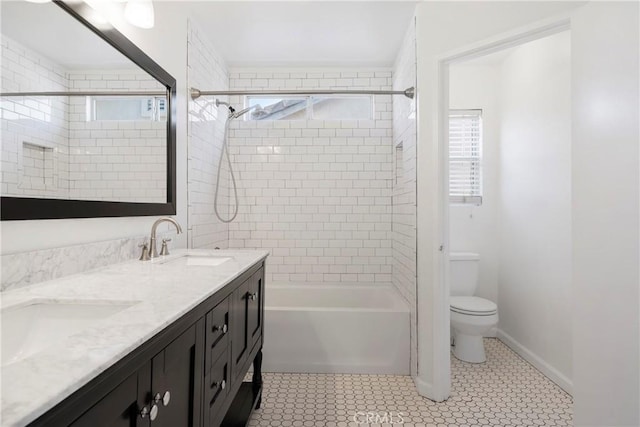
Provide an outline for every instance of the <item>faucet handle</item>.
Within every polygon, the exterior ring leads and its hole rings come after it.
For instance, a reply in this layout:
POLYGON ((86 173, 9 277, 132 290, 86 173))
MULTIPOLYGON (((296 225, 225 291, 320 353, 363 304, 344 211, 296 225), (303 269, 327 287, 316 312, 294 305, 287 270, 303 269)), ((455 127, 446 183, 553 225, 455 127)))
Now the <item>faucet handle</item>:
POLYGON ((173 239, 169 238, 163 238, 162 241, 162 245, 160 253, 160 256, 164 256, 169 255, 169 252, 167 242, 171 241, 173 239))
POLYGON ((141 244, 137 246, 142 248, 142 252, 139 258, 140 261, 148 261, 151 259, 149 253, 149 247, 147 242, 146 241, 142 244, 141 244))

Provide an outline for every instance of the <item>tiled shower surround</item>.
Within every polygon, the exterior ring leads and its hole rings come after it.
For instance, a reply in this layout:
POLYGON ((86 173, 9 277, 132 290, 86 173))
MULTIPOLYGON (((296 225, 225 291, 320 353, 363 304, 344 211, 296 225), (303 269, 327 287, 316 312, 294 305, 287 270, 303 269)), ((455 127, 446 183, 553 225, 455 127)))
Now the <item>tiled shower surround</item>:
MULTIPOLYGON (((148 121, 87 121, 87 97, 28 97, 2 98, 2 195, 44 196, 56 198, 92 199, 162 202, 166 199, 165 171, 166 167, 166 122, 148 121)), ((115 70, 68 70, 4 35, 2 41, 2 91, 64 91, 101 90, 164 90, 153 78, 139 69, 115 70)))
MULTIPOLYGON (((269 249, 270 253, 266 280, 271 283, 306 283, 349 282, 387 284, 392 282, 391 215, 393 175, 392 122, 392 96, 375 96, 373 120, 311 120, 265 121, 236 120, 231 126, 230 149, 237 177, 240 208, 238 219, 229 225, 229 247, 269 249)), ((272 72, 243 70, 230 72, 230 90, 255 89, 391 89, 392 73, 388 70, 330 71, 277 70, 272 72)), ((245 100, 240 97, 229 97, 232 105, 242 106, 245 100)))
MULTIPOLYGON (((1 102, 2 122, 1 126, 2 140, 1 148, 2 152, 2 180, 1 188, 2 194, 33 196, 42 195, 49 197, 67 197, 69 189, 68 144, 68 97, 32 98, 3 98, 1 102)), ((68 80, 66 71, 60 66, 3 35, 1 39, 2 55, 1 86, 3 91, 30 91, 39 90, 62 91, 68 90, 68 80)))
MULTIPOLYGON (((231 162, 236 173, 240 203, 238 218, 230 224, 221 223, 213 213, 216 174, 222 147, 226 107, 215 107, 213 97, 204 97, 189 103, 189 245, 195 248, 257 248, 269 250, 271 254, 267 264, 267 283, 355 283, 367 285, 393 284, 406 299, 411 310, 412 373, 416 374, 416 266, 415 223, 416 147, 415 102, 400 96, 375 96, 373 120, 314 120, 248 121, 244 117, 231 123, 230 144, 231 162)), ((308 70, 294 69, 229 69, 195 24, 189 23, 189 86, 212 90, 319 89, 403 89, 415 85, 415 32, 412 24, 409 29, 393 69, 308 70)), ((226 162, 223 162, 220 202, 225 217, 231 213, 233 197, 226 162)), ((237 109, 245 107, 245 97, 233 96, 226 99, 237 109)))
MULTIPOLYGON (((393 132, 394 160, 395 167, 392 205, 392 244, 393 270, 392 279, 394 285, 409 303, 411 314, 411 371, 414 376, 417 372, 417 350, 416 263, 416 146, 417 141, 415 100, 410 101, 401 97, 393 97, 393 132)), ((408 87, 416 87, 416 53, 415 26, 412 22, 406 34, 394 68, 393 79, 393 90, 402 90, 408 87)))
MULTIPOLYGON (((189 100, 189 114, 188 133, 189 137, 188 158, 188 202, 189 206, 188 239, 191 248, 228 248, 229 225, 216 219, 214 213, 214 200, 217 169, 222 150, 224 128, 227 112, 225 108, 216 107, 213 97, 202 97, 196 100, 189 100)), ((195 23, 190 20, 188 34, 188 78, 190 87, 224 90, 228 89, 229 81, 226 64, 213 48, 195 23)), ((221 213, 225 218, 229 215, 228 207, 229 183, 226 163, 222 163, 225 173, 221 173, 220 192, 220 205, 221 213)))

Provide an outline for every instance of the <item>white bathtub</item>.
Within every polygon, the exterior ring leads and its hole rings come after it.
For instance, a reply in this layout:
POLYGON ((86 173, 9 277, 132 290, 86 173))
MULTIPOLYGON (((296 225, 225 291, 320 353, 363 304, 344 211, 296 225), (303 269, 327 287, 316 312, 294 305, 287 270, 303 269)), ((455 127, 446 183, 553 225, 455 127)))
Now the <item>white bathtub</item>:
POLYGON ((389 286, 337 285, 268 285, 265 294, 265 320, 263 356, 263 371, 269 372, 392 374, 406 375, 410 374, 410 313, 406 303, 394 288, 389 286))

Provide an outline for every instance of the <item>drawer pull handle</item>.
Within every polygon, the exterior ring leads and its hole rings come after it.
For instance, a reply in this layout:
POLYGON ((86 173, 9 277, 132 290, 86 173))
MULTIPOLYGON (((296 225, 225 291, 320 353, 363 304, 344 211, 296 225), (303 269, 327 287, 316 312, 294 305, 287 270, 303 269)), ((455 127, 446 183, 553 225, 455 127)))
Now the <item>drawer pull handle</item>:
POLYGON ((146 406, 145 406, 140 410, 139 414, 142 419, 146 418, 149 413, 149 408, 146 406))
POLYGON ((170 392, 168 390, 161 396, 158 392, 154 397, 154 402, 158 404, 161 403, 165 407, 169 405, 171 398, 170 392))
POLYGON ((217 388, 219 385, 222 390, 224 390, 226 387, 226 380, 222 380, 221 382, 214 382, 212 386, 212 388, 217 388))
POLYGON ((255 293, 249 293, 248 295, 248 299, 252 301, 255 300, 256 300, 257 296, 257 292, 253 292, 255 293))
POLYGON ((212 329, 212 332, 215 332, 222 331, 223 334, 226 334, 228 330, 228 328, 227 324, 225 324, 221 327, 217 325, 214 325, 212 329))

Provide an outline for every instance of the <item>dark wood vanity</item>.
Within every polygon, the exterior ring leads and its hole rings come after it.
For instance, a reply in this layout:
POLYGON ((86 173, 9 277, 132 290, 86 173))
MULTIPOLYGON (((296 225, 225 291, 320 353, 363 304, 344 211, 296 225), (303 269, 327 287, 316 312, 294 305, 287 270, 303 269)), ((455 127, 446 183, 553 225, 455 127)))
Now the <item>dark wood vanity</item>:
POLYGON ((263 334, 264 298, 264 261, 260 261, 177 320, 35 421, 30 426, 116 427, 146 426, 183 427, 245 426, 254 408, 259 408, 261 402, 262 382, 261 370, 263 334), (252 381, 243 381, 252 364, 253 368, 252 381))

